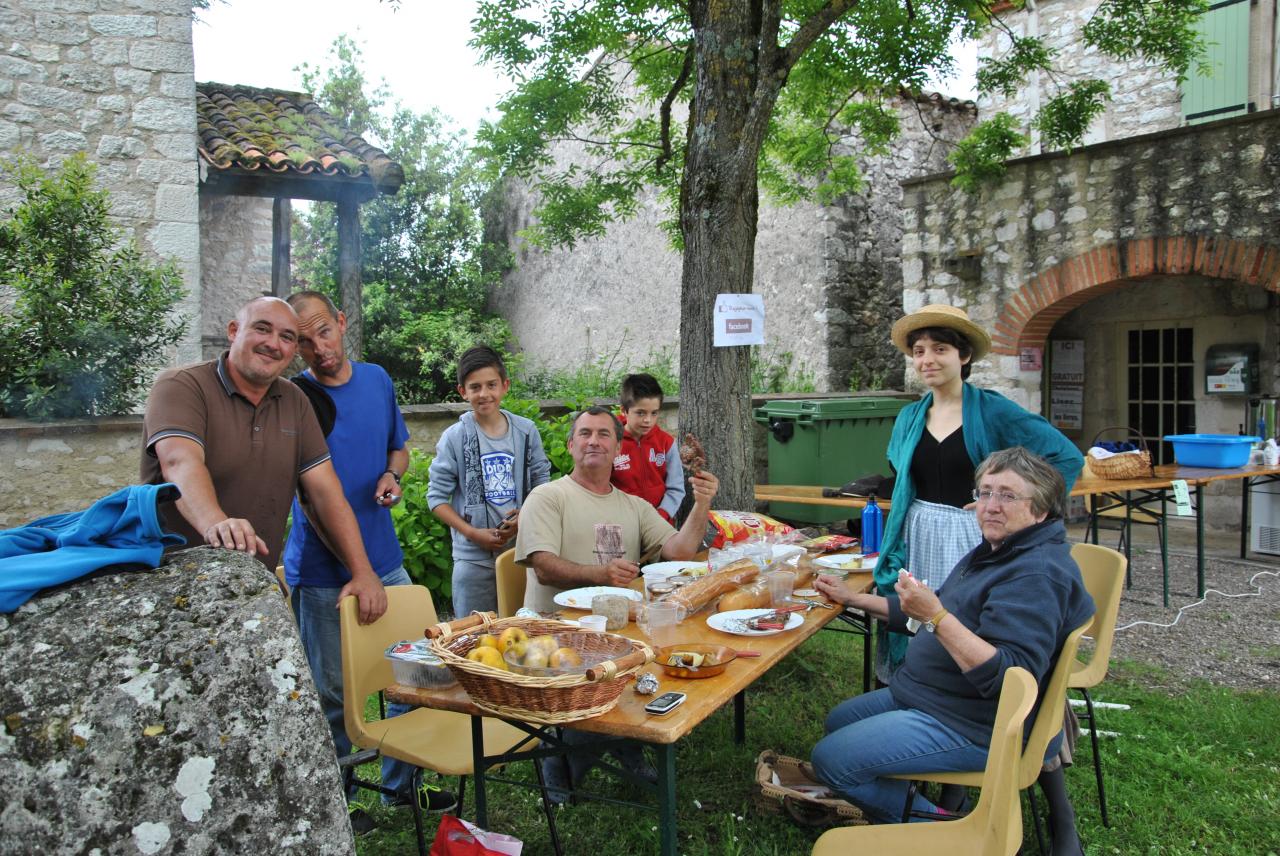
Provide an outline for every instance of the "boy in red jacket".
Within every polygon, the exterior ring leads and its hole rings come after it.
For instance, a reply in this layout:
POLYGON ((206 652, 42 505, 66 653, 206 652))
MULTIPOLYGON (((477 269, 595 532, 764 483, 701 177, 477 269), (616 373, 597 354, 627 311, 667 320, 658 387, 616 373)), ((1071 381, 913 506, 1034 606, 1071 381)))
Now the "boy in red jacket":
POLYGON ((620 394, 621 408, 620 418, 625 428, 619 452, 614 461, 611 483, 625 492, 639 497, 654 505, 663 518, 671 523, 685 495, 683 468, 675 440, 657 424, 663 398, 663 391, 657 380, 647 373, 628 375, 623 381, 620 394))

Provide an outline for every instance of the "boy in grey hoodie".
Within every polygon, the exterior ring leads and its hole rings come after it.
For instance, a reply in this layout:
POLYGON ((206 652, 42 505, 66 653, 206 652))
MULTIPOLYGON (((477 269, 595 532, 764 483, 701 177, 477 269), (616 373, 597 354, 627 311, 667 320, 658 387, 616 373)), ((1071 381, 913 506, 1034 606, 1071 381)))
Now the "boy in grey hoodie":
POLYGON ((498 353, 485 345, 466 350, 458 362, 458 392, 473 408, 441 435, 429 473, 428 504, 433 514, 452 529, 453 574, 452 597, 455 615, 462 616, 476 610, 497 610, 495 557, 513 543, 518 529, 519 509, 528 493, 535 487, 550 480, 550 465, 534 422, 499 408, 510 386, 504 362, 498 353))

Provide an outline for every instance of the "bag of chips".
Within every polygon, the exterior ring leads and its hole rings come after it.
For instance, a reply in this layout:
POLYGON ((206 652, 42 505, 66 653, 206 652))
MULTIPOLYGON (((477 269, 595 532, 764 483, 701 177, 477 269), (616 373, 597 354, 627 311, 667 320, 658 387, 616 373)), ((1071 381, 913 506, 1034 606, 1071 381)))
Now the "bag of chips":
POLYGON ((753 537, 784 534, 793 531, 792 527, 766 515, 750 512, 711 510, 708 519, 717 532, 710 546, 713 549, 722 549, 727 545, 747 540, 753 537))

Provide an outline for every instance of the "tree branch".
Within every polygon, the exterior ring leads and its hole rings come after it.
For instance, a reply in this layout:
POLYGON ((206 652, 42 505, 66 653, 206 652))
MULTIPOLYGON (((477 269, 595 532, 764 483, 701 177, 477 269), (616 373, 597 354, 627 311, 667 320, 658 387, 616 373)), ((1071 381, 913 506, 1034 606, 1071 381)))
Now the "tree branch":
POLYGON ((842 15, 857 5, 858 0, 830 0, 830 2, 808 19, 795 34, 785 50, 783 58, 783 70, 788 71, 822 34, 842 15))
POLYGON ((660 106, 660 131, 661 153, 655 161, 655 171, 660 174, 664 166, 672 158, 672 148, 670 135, 671 112, 674 101, 687 82, 692 71, 694 59, 694 47, 691 40, 686 48, 682 68, 660 106))

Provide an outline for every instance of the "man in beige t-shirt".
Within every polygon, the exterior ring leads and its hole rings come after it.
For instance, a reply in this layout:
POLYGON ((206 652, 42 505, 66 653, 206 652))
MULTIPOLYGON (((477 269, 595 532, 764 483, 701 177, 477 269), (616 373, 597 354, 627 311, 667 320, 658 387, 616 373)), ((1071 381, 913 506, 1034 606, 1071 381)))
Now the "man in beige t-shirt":
POLYGON ((609 481, 622 436, 622 426, 610 410, 595 405, 579 414, 573 423, 567 446, 575 465, 570 476, 536 487, 525 500, 516 545, 516 560, 528 567, 524 605, 540 612, 556 611, 555 593, 582 586, 627 586, 639 573, 638 559, 660 546, 663 560, 691 559, 701 547, 709 509, 718 487, 718 478, 704 470, 690 477, 695 504, 679 532, 666 522, 648 502, 617 489, 609 481))

